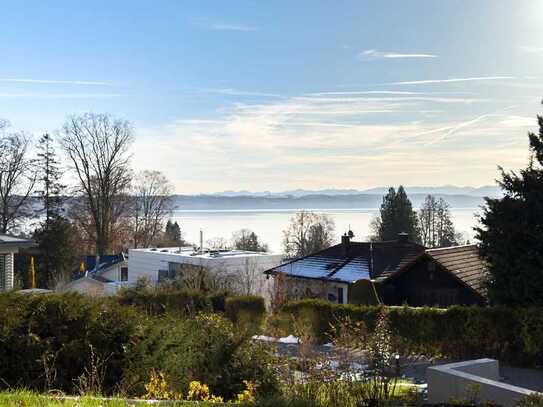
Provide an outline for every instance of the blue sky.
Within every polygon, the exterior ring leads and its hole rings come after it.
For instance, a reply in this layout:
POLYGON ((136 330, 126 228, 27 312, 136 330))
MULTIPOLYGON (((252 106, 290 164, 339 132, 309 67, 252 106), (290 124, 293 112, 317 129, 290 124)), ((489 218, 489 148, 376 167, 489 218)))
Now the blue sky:
POLYGON ((543 2, 539 1, 257 1, 198 1, 99 1, 11 2, 3 5, 0 29, 0 117, 11 121, 12 127, 38 136, 42 131, 56 132, 70 113, 105 112, 130 120, 135 127, 134 163, 135 169, 159 169, 169 176, 179 194, 228 190, 282 190, 294 188, 362 188, 384 185, 482 185, 494 182, 497 163, 509 169, 522 167, 527 161, 527 131, 535 127, 543 91, 543 2))

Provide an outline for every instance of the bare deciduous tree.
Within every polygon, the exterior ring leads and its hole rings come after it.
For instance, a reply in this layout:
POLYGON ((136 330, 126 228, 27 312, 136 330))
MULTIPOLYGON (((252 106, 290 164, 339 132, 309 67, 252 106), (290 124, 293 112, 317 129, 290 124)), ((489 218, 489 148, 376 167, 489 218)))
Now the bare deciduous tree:
POLYGON ((231 249, 229 243, 226 238, 220 237, 214 237, 208 240, 207 239, 206 244, 209 250, 227 250, 231 249))
POLYGON ((30 200, 30 196, 34 188, 37 176, 33 164, 33 160, 29 158, 29 151, 30 141, 23 133, 6 133, 4 129, 8 126, 7 122, 0 120, 0 233, 7 233, 13 231, 18 225, 21 219, 31 215, 30 200))
POLYGON ((283 231, 283 246, 286 256, 290 258, 301 257, 311 254, 328 247, 333 243, 335 230, 335 225, 333 220, 329 216, 306 211, 300 211, 293 216, 287 229, 283 231))
POLYGON ((128 150, 132 143, 133 138, 131 125, 126 121, 112 118, 109 114, 86 114, 70 117, 65 124, 63 130, 62 146, 70 159, 79 184, 79 190, 83 195, 95 231, 96 251, 99 256, 111 252, 112 232, 117 221, 122 218, 126 207, 125 192, 129 189, 131 178, 131 171, 129 165, 130 154, 128 150))
POLYGON ((172 201, 171 197, 173 189, 172 185, 162 173, 158 171, 142 171, 136 178, 135 184, 133 190, 133 206, 132 210, 133 236, 133 244, 135 248, 140 247, 149 247, 157 241, 167 219, 171 213, 172 207, 172 201))
POLYGON ((425 200, 418 214, 420 227, 422 244, 429 248, 440 247, 445 247, 457 245, 462 238, 459 234, 455 232, 449 209, 449 204, 442 198, 436 199, 433 195, 428 195, 425 200))

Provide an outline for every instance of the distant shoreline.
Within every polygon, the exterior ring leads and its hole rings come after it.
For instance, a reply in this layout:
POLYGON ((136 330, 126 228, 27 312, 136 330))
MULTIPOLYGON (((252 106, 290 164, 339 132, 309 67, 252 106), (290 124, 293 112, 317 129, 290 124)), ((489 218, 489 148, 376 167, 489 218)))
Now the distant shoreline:
MULTIPOLYGON (((357 212, 374 212, 379 210, 379 207, 372 207, 370 208, 253 208, 231 209, 174 209, 173 212, 177 214, 182 213, 285 213, 302 211, 303 210, 317 212, 338 212, 342 213, 357 212)), ((472 211, 474 212, 480 209, 480 207, 451 207, 450 210, 461 211, 472 211)))
MULTIPOLYGON (((181 211, 212 211, 257 210, 261 211, 284 210, 290 211, 303 209, 322 210, 373 210, 379 208, 383 199, 381 195, 369 194, 358 194, 356 195, 309 195, 298 197, 266 197, 244 196, 233 197, 219 196, 187 196, 177 195, 173 197, 173 204, 175 209, 181 211)), ((451 208, 480 208, 484 203, 484 198, 480 196, 444 194, 433 194, 437 199, 442 198, 447 201, 451 208)), ((415 209, 421 207, 427 195, 415 193, 408 195, 415 209)))

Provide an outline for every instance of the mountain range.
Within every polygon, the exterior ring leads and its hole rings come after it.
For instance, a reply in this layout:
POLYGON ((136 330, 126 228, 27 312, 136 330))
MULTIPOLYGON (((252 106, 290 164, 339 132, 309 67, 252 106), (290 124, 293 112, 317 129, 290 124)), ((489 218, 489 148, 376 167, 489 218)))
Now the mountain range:
MULTIPOLYGON (((369 209, 378 208, 382 201, 382 197, 389 188, 379 187, 365 190, 341 189, 307 190, 299 189, 281 192, 224 191, 219 193, 196 195, 175 195, 174 204, 177 210, 265 210, 332 209, 357 209, 362 208, 369 209)), ((476 208, 484 204, 484 197, 498 197, 502 195, 497 187, 490 186, 476 187, 462 187, 447 185, 438 187, 407 187, 406 191, 415 208, 420 207, 428 194, 432 194, 437 198, 444 198, 452 208, 476 208)))
MULTIPOLYGON (((327 189, 313 190, 298 189, 279 192, 261 191, 263 192, 252 192, 244 190, 240 191, 227 191, 212 193, 203 195, 230 197, 250 196, 255 197, 301 197, 311 195, 327 195, 331 196, 346 195, 371 194, 383 195, 388 191, 389 187, 376 187, 374 188, 360 190, 354 189, 337 189, 331 188, 327 189)), ((441 186, 415 186, 405 187, 408 194, 434 194, 457 195, 463 195, 483 197, 496 197, 501 196, 500 189, 496 186, 485 186, 477 187, 446 185, 441 186)))

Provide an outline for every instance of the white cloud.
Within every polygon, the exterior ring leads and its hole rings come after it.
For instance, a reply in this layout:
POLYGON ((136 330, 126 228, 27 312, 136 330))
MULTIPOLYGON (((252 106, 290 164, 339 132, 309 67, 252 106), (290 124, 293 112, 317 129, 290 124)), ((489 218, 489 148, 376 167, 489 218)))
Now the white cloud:
POLYGON ((247 25, 239 24, 214 23, 208 26, 209 29, 215 31, 236 31, 245 32, 258 31, 257 27, 247 25))
POLYGON ((92 99, 97 98, 101 99, 106 98, 113 98, 122 96, 121 94, 105 93, 50 93, 28 92, 15 92, 9 93, 0 93, 0 98, 19 98, 42 99, 92 99))
POLYGON ((515 79, 517 78, 513 76, 484 76, 480 77, 472 77, 458 78, 436 79, 417 80, 411 81, 405 81, 386 83, 380 85, 408 85, 431 84, 452 83, 461 82, 484 81, 500 80, 515 79))
POLYGON ((506 118, 500 121, 500 124, 506 127, 518 128, 521 127, 534 127, 538 124, 537 123, 534 117, 517 116, 513 115, 506 118))
POLYGON ((265 97, 280 98, 282 95, 277 94, 253 91, 248 91, 230 88, 220 88, 216 89, 212 88, 201 89, 202 92, 207 93, 212 93, 233 96, 238 96, 261 97, 265 97))
POLYGON ((363 51, 358 55, 360 59, 364 60, 385 59, 415 59, 420 58, 424 59, 431 58, 437 58, 438 56, 433 54, 421 53, 408 53, 388 52, 380 51, 373 49, 363 51))
POLYGON ((509 168, 517 168, 524 163, 526 146, 525 127, 515 131, 520 116, 502 108, 483 115, 470 116, 471 109, 454 119, 437 116, 427 120, 428 104, 447 103, 457 107, 459 98, 347 97, 331 98, 305 95, 258 103, 237 103, 217 118, 179 120, 162 127, 141 130, 137 138, 135 162, 142 168, 161 168, 172 180, 180 193, 208 192, 227 189, 278 190, 301 187, 316 188, 325 186, 348 187, 406 182, 413 184, 443 183, 486 184, 496 177, 496 164, 502 164, 509 168))
POLYGON ((260 30, 258 27, 246 24, 240 23, 234 23, 214 20, 209 18, 203 17, 195 17, 190 19, 190 22, 195 26, 202 29, 213 31, 227 31, 248 32, 252 32, 260 30))
POLYGON ((543 47, 531 46, 521 46, 520 48, 523 52, 533 54, 543 54, 543 47))
POLYGON ((112 86, 114 82, 108 81, 94 81, 72 80, 57 80, 41 79, 19 78, 0 78, 0 82, 20 83, 39 84, 48 84, 71 85, 99 86, 112 86))

